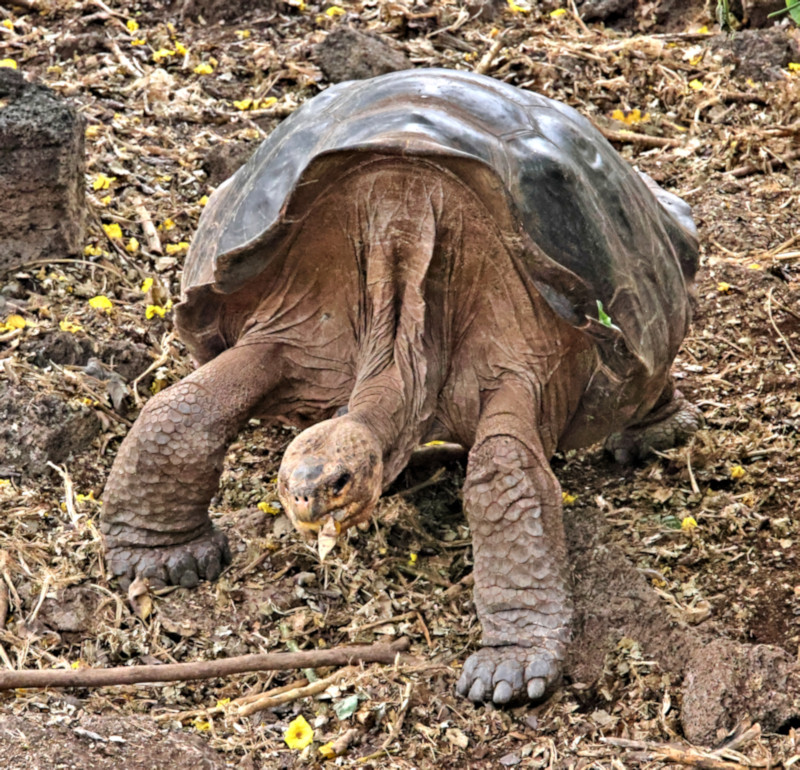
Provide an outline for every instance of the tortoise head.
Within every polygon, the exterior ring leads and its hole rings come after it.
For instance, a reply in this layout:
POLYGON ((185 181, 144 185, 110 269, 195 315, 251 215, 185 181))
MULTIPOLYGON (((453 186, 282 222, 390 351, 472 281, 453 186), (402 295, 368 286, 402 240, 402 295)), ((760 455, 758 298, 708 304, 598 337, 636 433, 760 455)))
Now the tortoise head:
POLYGON ((285 452, 278 475, 278 493, 280 500, 296 529, 307 536, 318 538, 320 557, 324 558, 333 547, 339 534, 350 527, 368 519, 382 491, 383 464, 380 444, 370 429, 346 415, 319 423, 304 431, 295 438, 285 452))

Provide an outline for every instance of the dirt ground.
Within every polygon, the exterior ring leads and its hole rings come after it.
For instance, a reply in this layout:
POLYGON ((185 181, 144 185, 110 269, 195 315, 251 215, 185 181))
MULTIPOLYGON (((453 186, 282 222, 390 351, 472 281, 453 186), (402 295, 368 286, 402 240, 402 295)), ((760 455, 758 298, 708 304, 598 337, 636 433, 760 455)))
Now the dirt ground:
POLYGON ((356 531, 324 566, 296 536, 276 503, 275 476, 290 430, 251 424, 231 449, 212 517, 231 538, 234 563, 216 584, 155 592, 148 617, 139 618, 104 572, 97 520, 104 482, 121 439, 148 396, 192 370, 186 351, 172 332, 169 303, 177 301, 182 260, 207 196, 296 106, 335 79, 404 66, 472 69, 567 102, 595 122, 626 158, 693 205, 702 240, 696 321, 674 367, 681 388, 704 412, 706 425, 690 443, 631 469, 616 466, 596 447, 554 459, 572 529, 597 527, 649 586, 668 620, 708 638, 772 645, 794 657, 800 648, 800 459, 800 269, 800 34, 790 25, 721 35, 704 5, 675 2, 617 3, 602 22, 583 22, 568 4, 429 3, 227 3, 228 20, 217 21, 212 0, 175 2, 0 0, 0 55, 71 101, 86 119, 88 232, 84 257, 26 265, 5 278, 0 295, 0 320, 19 314, 28 325, 0 331, 0 578, 0 657, 7 668, 59 668, 178 662, 408 637, 423 667, 368 666, 334 683, 322 694, 242 717, 229 701, 332 671, 240 675, 226 680, 65 691, 17 690, 0 694, 0 764, 9 768, 291 767, 325 762, 320 747, 339 739, 338 766, 413 768, 613 768, 683 764, 713 768, 789 767, 800 758, 800 712, 768 726, 730 725, 694 751, 687 739, 682 682, 634 639, 623 637, 603 655, 601 674, 588 682, 570 674, 559 692, 537 708, 477 709, 453 693, 459 666, 478 644, 479 632, 466 580, 471 570, 469 536, 458 496, 464 468, 454 461, 429 484, 408 492, 432 474, 406 473, 385 498, 370 531, 356 531), (348 27, 375 35, 374 52, 354 59, 342 32, 332 51, 315 48, 332 32, 348 27), (303 751, 287 747, 283 733, 299 714, 314 730, 314 742, 303 751), (97 295, 110 299, 110 309, 89 305, 97 295))

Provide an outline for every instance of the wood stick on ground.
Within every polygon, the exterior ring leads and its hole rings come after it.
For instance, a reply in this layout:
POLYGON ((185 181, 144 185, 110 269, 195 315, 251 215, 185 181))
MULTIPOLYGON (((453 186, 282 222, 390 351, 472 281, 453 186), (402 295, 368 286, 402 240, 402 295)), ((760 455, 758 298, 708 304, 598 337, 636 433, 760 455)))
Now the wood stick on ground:
POLYGON ((489 70, 504 44, 504 35, 500 32, 492 45, 476 66, 474 71, 478 74, 486 74, 489 70))
MULTIPOLYGON (((746 164, 746 165, 735 168, 726 173, 730 176, 737 178, 741 178, 758 173, 763 173, 765 169, 763 164, 746 164)), ((771 161, 769 165, 773 168, 787 165, 789 161, 800 159, 800 150, 796 150, 785 154, 771 161)))
POLYGON ((600 741, 605 744, 635 751, 640 758, 646 761, 665 761, 708 770, 747 770, 748 767, 737 762, 726 761, 715 757, 711 754, 689 747, 681 747, 620 738, 601 737, 600 741))
POLYGON ((351 666, 339 670, 330 676, 321 680, 274 695, 267 693, 239 707, 237 711, 238 716, 245 717, 257 712, 283 704, 322 693, 329 687, 345 677, 357 673, 359 669, 351 666))
POLYGON ((240 673, 350 665, 360 663, 394 663, 401 652, 407 651, 409 643, 408 639, 400 639, 390 645, 378 645, 341 647, 292 653, 272 653, 247 655, 218 660, 159 665, 117 667, 108 669, 20 670, 0 672, 0 690, 40 687, 95 687, 154 682, 187 681, 222 677, 240 673))
POLYGON ((631 143, 638 144, 648 147, 679 147, 683 144, 682 140, 665 137, 654 136, 626 130, 613 130, 607 129, 595 124, 595 126, 603 135, 607 140, 623 143, 631 143))

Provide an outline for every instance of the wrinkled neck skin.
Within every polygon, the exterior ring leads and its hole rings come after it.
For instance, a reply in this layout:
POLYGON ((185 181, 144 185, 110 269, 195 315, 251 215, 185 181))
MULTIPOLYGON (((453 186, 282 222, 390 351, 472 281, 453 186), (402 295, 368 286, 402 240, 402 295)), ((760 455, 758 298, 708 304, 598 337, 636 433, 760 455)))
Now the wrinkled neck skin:
POLYGON ((383 450, 384 488, 398 475, 428 430, 434 417, 437 399, 448 367, 447 352, 442 339, 443 324, 432 322, 431 315, 442 310, 430 304, 442 301, 436 294, 445 290, 445 284, 432 275, 443 266, 437 264, 437 229, 448 202, 440 180, 436 176, 416 173, 407 167, 389 162, 394 168, 386 168, 382 173, 366 174, 359 179, 360 193, 351 216, 352 231, 361 235, 357 256, 360 280, 359 292, 361 328, 356 331, 358 349, 356 379, 348 404, 348 414, 338 419, 357 421, 367 426, 375 435, 383 450))

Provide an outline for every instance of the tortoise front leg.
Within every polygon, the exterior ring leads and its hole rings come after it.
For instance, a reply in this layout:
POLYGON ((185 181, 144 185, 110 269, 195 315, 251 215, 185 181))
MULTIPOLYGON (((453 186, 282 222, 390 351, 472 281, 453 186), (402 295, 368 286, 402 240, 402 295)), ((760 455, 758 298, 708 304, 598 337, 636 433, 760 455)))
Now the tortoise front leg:
POLYGON ((537 440, 525 441, 510 435, 489 435, 471 450, 463 498, 472 533, 474 558, 474 602, 483 630, 483 648, 468 658, 457 686, 458 692, 476 702, 491 700, 498 704, 541 699, 559 681, 571 624, 572 607, 566 583, 566 550, 561 513, 561 489, 537 440))
POLYGON ((193 586, 202 578, 214 580, 231 559, 226 537, 212 528, 207 506, 217 490, 226 448, 278 381, 279 375, 271 355, 273 348, 267 345, 248 345, 231 348, 149 401, 122 444, 105 487, 101 525, 109 570, 125 585, 138 574, 157 582, 193 586))

